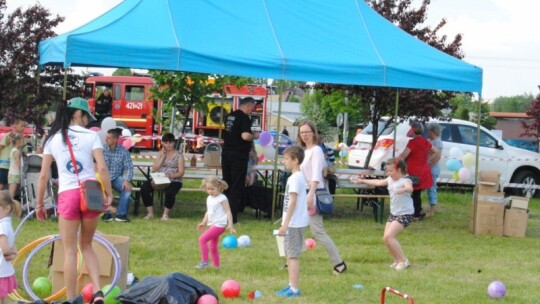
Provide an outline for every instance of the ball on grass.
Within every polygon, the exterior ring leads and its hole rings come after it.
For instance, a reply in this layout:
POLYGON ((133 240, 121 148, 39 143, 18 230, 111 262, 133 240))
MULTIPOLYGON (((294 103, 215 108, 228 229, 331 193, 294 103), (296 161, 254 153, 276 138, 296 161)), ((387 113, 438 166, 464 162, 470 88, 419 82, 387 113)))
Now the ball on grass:
POLYGON ((246 235, 241 235, 237 240, 238 246, 242 248, 247 247, 249 247, 251 245, 251 241, 250 237, 246 235))
POLYGON ((239 296, 240 292, 240 286, 236 280, 230 279, 222 283, 221 287, 221 291, 223 295, 227 298, 235 298, 239 296))
POLYGON ((228 249, 232 249, 237 248, 238 244, 236 237, 232 235, 228 235, 223 239, 222 243, 223 247, 228 249))
POLYGON ((117 286, 116 285, 112 286, 110 284, 108 285, 107 285, 102 288, 102 292, 106 295, 104 299, 105 304, 120 304, 120 301, 119 301, 115 298, 120 295, 121 291, 121 289, 117 286), (110 291, 108 290, 111 289, 110 291))
POLYGON ((93 285, 92 283, 88 283, 81 289, 81 293, 84 301, 88 303, 91 302, 93 295, 93 285))
POLYGON ((32 291, 41 299, 47 298, 52 292, 52 284, 48 278, 44 277, 39 277, 34 280, 34 281, 32 285, 32 291))
POLYGON ((504 297, 506 293, 506 288, 504 284, 502 282, 498 281, 494 281, 489 284, 489 285, 487 289, 488 295, 492 298, 496 299, 504 297))
POLYGON ((312 249, 316 248, 317 244, 316 246, 316 241, 314 239, 310 238, 309 238, 305 240, 305 245, 308 249, 312 249))
POLYGON ((218 300, 212 295, 208 294, 206 294, 202 296, 197 300, 197 304, 218 304, 218 300))

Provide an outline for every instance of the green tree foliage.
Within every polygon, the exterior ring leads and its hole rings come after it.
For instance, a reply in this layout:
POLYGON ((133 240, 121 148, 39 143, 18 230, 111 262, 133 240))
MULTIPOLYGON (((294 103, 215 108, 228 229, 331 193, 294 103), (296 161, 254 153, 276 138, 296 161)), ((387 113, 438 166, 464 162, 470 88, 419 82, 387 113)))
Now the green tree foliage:
MULTIPOLYGON (((450 98, 450 103, 453 109, 451 116, 453 118, 465 120, 470 121, 476 121, 471 118, 475 118, 478 111, 478 101, 473 101, 470 94, 458 94, 451 99, 450 98)), ((491 106, 486 102, 482 102, 481 107, 481 119, 480 124, 488 129, 493 129, 496 125, 496 119, 490 116, 490 110, 491 106)))
MULTIPOLYGON (((0 115, 6 118, 8 125, 14 118, 21 118, 39 125, 43 122, 43 116, 49 104, 62 98, 64 78, 62 74, 63 70, 53 67, 44 67, 42 71, 38 71, 37 45, 40 41, 55 35, 52 29, 65 19, 59 16, 52 16, 48 10, 37 4, 25 10, 18 8, 7 17, 4 13, 6 9, 6 0, 0 0, 0 115)), ((68 77, 68 96, 81 90, 75 88, 80 79, 76 77, 68 77)))
POLYGON ((492 109, 493 112, 512 112, 521 113, 526 112, 531 105, 532 101, 535 99, 533 95, 529 93, 530 94, 525 94, 507 97, 503 96, 495 98, 493 102, 492 109))
POLYGON ((126 68, 117 68, 112 74, 112 76, 132 76, 133 74, 131 70, 132 69, 126 68))
POLYGON ((540 94, 532 102, 526 112, 532 119, 532 122, 522 121, 522 125, 525 131, 520 136, 530 136, 540 138, 540 94))

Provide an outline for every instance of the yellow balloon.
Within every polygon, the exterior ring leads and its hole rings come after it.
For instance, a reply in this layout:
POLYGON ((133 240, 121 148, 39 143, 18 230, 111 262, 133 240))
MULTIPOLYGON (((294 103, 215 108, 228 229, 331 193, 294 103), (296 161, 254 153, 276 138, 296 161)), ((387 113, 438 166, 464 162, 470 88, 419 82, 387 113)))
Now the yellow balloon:
POLYGON ((462 161, 465 168, 466 167, 470 167, 474 166, 476 161, 475 156, 474 154, 470 153, 466 153, 463 157, 462 161))
POLYGON ((460 178, 458 172, 459 171, 455 171, 454 173, 453 171, 453 179, 455 180, 459 180, 460 178))

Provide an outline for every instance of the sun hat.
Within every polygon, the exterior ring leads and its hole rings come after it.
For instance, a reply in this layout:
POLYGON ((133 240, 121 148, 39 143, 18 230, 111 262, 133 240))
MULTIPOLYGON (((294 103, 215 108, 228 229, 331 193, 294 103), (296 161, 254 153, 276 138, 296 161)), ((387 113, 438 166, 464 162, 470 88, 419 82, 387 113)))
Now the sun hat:
POLYGON ((95 121, 97 120, 94 115, 91 114, 87 100, 80 97, 75 97, 77 98, 73 98, 68 101, 68 108, 79 109, 86 112, 88 115, 90 119, 90 121, 95 121))

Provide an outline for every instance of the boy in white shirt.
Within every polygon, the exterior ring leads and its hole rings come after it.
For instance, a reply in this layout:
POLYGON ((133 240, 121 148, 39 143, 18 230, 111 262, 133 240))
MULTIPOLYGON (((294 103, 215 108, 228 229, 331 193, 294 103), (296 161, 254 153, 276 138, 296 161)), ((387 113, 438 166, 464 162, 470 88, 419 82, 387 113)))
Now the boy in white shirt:
POLYGON ((286 170, 290 170, 292 174, 288 179, 286 186, 283 207, 282 225, 279 230, 279 235, 285 236, 284 242, 285 252, 287 259, 287 265, 289 276, 289 284, 283 289, 275 293, 280 297, 297 297, 301 295, 299 288, 299 280, 300 268, 299 259, 304 243, 304 236, 306 228, 309 224, 309 217, 307 207, 307 182, 303 174, 300 170, 300 165, 304 158, 304 152, 302 148, 298 146, 288 147, 283 153, 286 170))

